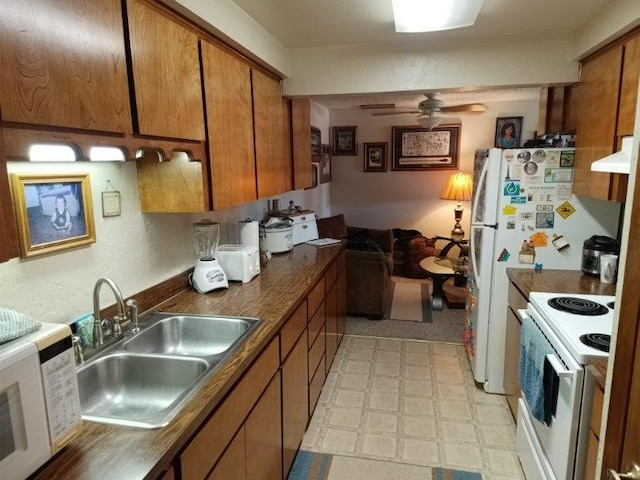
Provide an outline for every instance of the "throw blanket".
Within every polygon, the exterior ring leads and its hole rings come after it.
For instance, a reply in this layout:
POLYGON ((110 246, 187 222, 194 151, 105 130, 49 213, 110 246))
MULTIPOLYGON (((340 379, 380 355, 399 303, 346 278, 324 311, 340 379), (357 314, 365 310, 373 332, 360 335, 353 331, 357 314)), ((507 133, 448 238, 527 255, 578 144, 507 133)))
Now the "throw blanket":
MULTIPOLYGON (((555 353, 553 349, 544 335, 531 318, 527 318, 522 322, 521 338, 520 361, 520 382, 524 397, 530 408, 532 414, 539 422, 545 422, 545 418, 550 421, 550 412, 545 416, 545 390, 543 382, 545 358, 547 354, 555 353)), ((547 406, 547 413, 551 407, 548 401, 547 406)))
POLYGON ((0 307, 0 344, 4 343, 37 330, 41 327, 41 323, 29 316, 6 308, 0 307))

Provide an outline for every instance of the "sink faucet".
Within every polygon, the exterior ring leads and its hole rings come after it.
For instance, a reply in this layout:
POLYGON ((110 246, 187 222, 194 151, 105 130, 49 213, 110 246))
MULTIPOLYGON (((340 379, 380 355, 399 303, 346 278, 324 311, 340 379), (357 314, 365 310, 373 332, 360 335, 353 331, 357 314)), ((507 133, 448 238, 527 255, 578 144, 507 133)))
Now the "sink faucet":
POLYGON ((107 278, 101 278, 97 280, 94 288, 93 297, 94 316, 93 331, 93 344, 94 348, 104 345, 104 336, 102 324, 102 320, 100 316, 100 303, 99 299, 100 289, 103 284, 107 284, 111 289, 115 296, 118 309, 118 314, 116 318, 114 318, 114 334, 117 334, 119 330, 119 323, 126 318, 125 308, 122 295, 116 284, 111 280, 107 278))

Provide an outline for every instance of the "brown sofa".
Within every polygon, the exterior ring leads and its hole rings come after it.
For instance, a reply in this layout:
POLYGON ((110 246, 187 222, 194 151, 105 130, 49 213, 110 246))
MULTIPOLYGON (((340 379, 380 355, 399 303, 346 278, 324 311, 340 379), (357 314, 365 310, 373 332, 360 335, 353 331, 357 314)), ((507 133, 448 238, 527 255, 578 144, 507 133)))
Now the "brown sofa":
POLYGON ((335 216, 317 220, 319 238, 338 238, 347 240, 347 311, 348 315, 365 317, 371 319, 381 319, 389 312, 393 289, 391 277, 393 272, 393 246, 394 240, 392 230, 351 227, 345 225, 344 216, 340 214, 335 216))

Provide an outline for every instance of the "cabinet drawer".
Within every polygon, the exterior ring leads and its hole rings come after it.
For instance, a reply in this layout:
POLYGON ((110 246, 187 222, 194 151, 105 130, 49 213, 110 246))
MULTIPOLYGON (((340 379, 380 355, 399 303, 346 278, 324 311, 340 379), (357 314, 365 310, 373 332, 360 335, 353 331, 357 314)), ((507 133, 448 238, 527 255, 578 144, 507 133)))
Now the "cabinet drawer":
POLYGON ((318 334, 324 329, 325 319, 325 314, 326 306, 324 300, 320 307, 313 316, 308 325, 308 348, 310 349, 312 345, 315 341, 318 334))
POLYGON ((320 279, 313 289, 309 294, 307 298, 308 304, 308 310, 309 320, 311 318, 319 307, 323 300, 325 295, 325 282, 324 277, 320 279))
POLYGON ((325 379, 325 357, 323 356, 309 386, 309 417, 311 418, 312 415, 317 403, 323 387, 325 379))
POLYGON ((597 386, 594 389, 592 406, 591 421, 591 430, 593 431, 597 438, 599 438, 602 417, 602 413, 604 397, 603 391, 597 386))
POLYGON ((508 292, 508 305, 517 313, 517 309, 523 309, 527 308, 527 298, 517 289, 513 283, 510 282, 508 292))
POLYGON ((315 342, 311 347, 309 351, 309 378, 312 378, 314 373, 318 367, 319 362, 323 357, 325 353, 325 347, 326 343, 325 340, 324 327, 324 323, 322 326, 323 330, 317 337, 315 342))
POLYGON ((279 368, 279 354, 278 341, 276 337, 266 348, 238 383, 234 386, 232 391, 189 444, 180 457, 183 480, 198 479, 204 478, 212 468, 234 436, 257 401, 279 368))
POLYGON ((284 324, 280 331, 280 359, 282 363, 300 335, 306 327, 307 323, 307 302, 305 299, 300 306, 295 311, 284 324))

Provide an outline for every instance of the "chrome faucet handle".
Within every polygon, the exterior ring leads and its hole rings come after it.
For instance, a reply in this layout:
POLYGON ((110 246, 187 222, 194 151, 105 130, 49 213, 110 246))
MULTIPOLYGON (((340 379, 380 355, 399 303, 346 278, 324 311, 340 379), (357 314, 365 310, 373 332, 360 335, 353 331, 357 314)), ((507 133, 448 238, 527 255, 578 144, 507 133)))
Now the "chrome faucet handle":
POLYGON ((139 324, 138 307, 136 299, 129 299, 126 303, 130 310, 129 314, 131 325, 131 331, 136 334, 140 329, 139 324))
POLYGON ((111 332, 113 337, 117 337, 122 335, 122 331, 121 322, 127 319, 126 318, 125 316, 124 318, 120 315, 115 315, 112 319, 113 327, 111 332))
POLYGON ((72 342, 75 360, 76 366, 77 367, 83 364, 84 360, 84 352, 80 335, 74 334, 72 337, 72 342))

